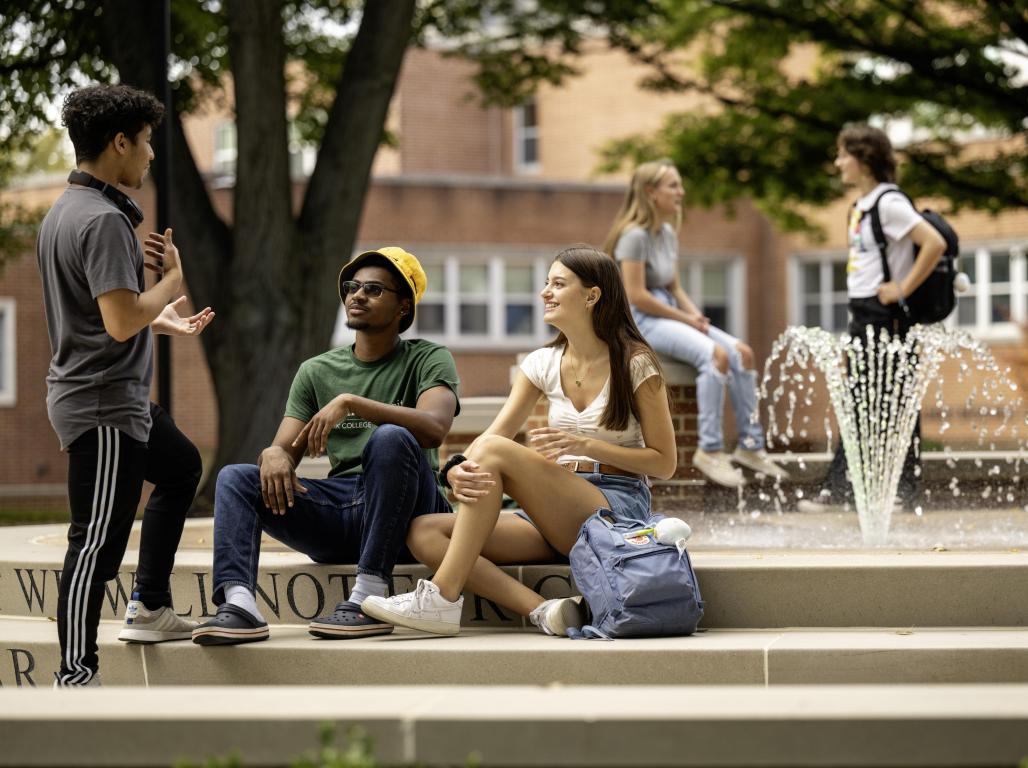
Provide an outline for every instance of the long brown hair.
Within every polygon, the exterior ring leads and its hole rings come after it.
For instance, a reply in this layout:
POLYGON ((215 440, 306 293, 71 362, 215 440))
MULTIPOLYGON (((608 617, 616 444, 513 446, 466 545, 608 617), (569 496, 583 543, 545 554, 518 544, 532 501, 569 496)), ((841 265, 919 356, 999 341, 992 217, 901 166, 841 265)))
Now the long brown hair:
MULTIPOLYGON (((635 170, 621 207, 604 243, 604 250, 613 257, 617 242, 625 230, 632 226, 639 226, 651 233, 657 226, 660 218, 647 192, 648 189, 658 185, 669 170, 676 169, 671 159, 663 158, 640 164, 635 170)), ((676 230, 681 224, 680 220, 676 222, 676 230)))
MULTIPOLYGON (((599 287, 601 294, 593 309, 592 316, 593 329, 599 339, 607 344, 610 364, 610 390, 608 402, 602 414, 600 424, 609 430, 620 431, 627 428, 630 416, 640 419, 634 396, 631 374, 631 359, 638 355, 645 355, 663 379, 663 370, 655 353, 645 340, 634 322, 618 266, 609 256, 589 245, 577 244, 564 249, 556 255, 554 261, 558 261, 574 273, 586 288, 599 287)), ((548 347, 561 347, 568 342, 562 331, 548 347)))

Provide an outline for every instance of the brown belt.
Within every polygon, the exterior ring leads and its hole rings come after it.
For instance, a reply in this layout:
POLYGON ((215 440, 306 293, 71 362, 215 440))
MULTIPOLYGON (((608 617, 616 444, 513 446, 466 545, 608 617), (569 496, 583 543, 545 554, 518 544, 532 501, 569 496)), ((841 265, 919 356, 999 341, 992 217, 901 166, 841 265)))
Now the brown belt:
POLYGON ((611 465, 603 464, 597 462, 581 461, 560 462, 559 466, 571 472, 579 473, 602 474, 614 475, 640 479, 641 475, 627 471, 611 465))

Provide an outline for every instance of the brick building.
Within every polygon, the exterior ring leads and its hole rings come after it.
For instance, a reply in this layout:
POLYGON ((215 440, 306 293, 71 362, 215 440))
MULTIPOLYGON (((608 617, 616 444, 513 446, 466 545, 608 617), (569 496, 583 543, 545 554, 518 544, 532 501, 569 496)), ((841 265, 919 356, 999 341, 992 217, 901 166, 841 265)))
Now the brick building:
MULTIPOLYGON (((699 106, 698 97, 656 95, 636 86, 643 71, 616 53, 596 49, 587 53, 579 64, 583 74, 559 88, 544 86, 531 102, 518 109, 480 108, 473 99, 469 65, 422 49, 409 52, 386 125, 399 142, 378 152, 360 229, 358 249, 398 242, 420 256, 430 277, 413 334, 447 343, 457 358, 466 396, 503 396, 516 355, 550 339, 536 294, 555 251, 572 242, 602 243, 624 192, 624 177, 596 176, 597 150, 609 139, 654 129, 666 114, 699 106)), ((687 210, 681 234, 683 285, 718 325, 750 342, 762 361, 785 326, 804 323, 841 331, 845 324, 843 201, 813 212, 829 235, 822 244, 781 233, 747 201, 740 201, 730 217, 723 211, 687 210)), ((0 275, 0 434, 5 435, 5 461, 0 467, 0 503, 63 496, 65 463, 45 416, 45 376, 49 354, 34 257, 28 253, 0 275)), ((961 265, 976 281, 949 322, 963 326, 991 344, 997 356, 1020 365, 1013 375, 1026 375, 1018 325, 1028 320, 1028 213, 1012 212, 996 217, 972 213, 953 218, 965 248, 961 265)), ((173 344, 175 419, 208 456, 216 438, 216 414, 209 375, 198 341, 177 339, 173 344)), ((228 114, 214 110, 190 119, 186 132, 201 169, 209 174, 217 209, 228 212, 235 153, 234 127, 228 114)), ((11 190, 23 203, 48 204, 63 187, 63 176, 11 190)), ((300 185, 313 160, 309 151, 297 150, 293 165, 300 185)), ((927 404, 926 436, 938 438, 938 419, 927 404)), ((947 401, 962 403, 970 385, 947 388, 947 401)), ((812 429, 808 448, 824 449, 823 428, 812 429)), ((137 195, 145 210, 153 211, 152 189, 146 188, 137 195)), ((971 433, 954 429, 947 440, 968 440, 971 433)), ((340 325, 334 342, 345 343, 348 334, 340 325)))

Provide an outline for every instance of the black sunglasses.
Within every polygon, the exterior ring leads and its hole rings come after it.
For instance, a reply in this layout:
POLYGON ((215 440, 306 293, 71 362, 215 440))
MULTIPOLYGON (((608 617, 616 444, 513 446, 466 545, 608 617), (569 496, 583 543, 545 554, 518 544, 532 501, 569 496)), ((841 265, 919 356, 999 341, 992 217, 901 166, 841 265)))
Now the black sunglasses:
POLYGON ((386 291, 394 293, 399 293, 399 291, 388 287, 378 282, 362 282, 354 280, 348 280, 341 283, 340 288, 344 298, 353 292, 354 294, 363 288, 365 295, 370 298, 377 299, 386 291))

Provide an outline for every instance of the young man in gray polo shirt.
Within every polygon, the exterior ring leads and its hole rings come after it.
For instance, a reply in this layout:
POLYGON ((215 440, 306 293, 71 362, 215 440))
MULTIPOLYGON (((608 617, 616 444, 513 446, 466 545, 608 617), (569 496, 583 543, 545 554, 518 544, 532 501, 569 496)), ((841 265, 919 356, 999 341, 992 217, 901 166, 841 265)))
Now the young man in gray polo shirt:
POLYGON ((36 249, 53 358, 47 375, 49 418, 69 459, 68 489, 71 521, 60 589, 57 618, 62 656, 56 686, 99 685, 96 635, 105 582, 116 575, 124 553, 145 478, 156 486, 144 513, 136 583, 119 639, 143 643, 190 638, 193 624, 179 618, 171 607, 170 576, 185 517, 200 479, 201 463, 195 447, 176 427, 168 414, 148 400, 152 373, 152 333, 198 335, 214 316, 209 308, 191 317, 180 317, 182 271, 171 231, 149 234, 143 251, 133 229, 142 222, 142 212, 116 185, 139 188, 153 156, 149 137, 163 116, 163 106, 153 96, 126 86, 94 86, 75 91, 65 101, 62 116, 75 148, 77 168, 69 177, 69 185, 42 222, 36 249), (162 277, 149 291, 145 288, 144 265, 162 277))

